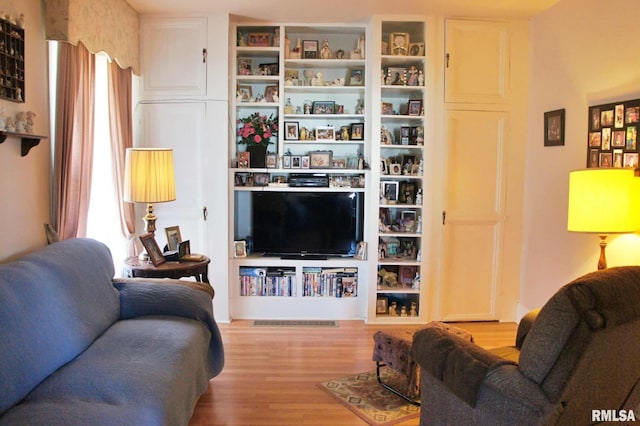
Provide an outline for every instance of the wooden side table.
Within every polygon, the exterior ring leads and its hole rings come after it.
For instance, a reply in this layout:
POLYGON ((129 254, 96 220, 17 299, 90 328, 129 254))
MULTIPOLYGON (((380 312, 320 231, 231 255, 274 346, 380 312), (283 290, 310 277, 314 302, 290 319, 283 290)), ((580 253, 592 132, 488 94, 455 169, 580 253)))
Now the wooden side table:
POLYGON ((176 279, 184 277, 195 277, 196 281, 206 283, 210 285, 208 277, 208 266, 211 261, 206 255, 202 261, 172 261, 166 262, 158 266, 154 266, 151 262, 141 261, 136 257, 129 257, 124 262, 124 275, 129 278, 169 278, 176 279))

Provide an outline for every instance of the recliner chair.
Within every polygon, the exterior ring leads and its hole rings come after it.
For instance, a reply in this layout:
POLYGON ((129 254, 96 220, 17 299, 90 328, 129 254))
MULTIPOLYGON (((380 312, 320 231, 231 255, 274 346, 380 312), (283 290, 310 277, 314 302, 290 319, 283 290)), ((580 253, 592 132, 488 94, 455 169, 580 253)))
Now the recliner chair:
POLYGON ((520 323, 515 346, 489 351, 438 328, 427 328, 415 333, 412 346, 412 357, 421 367, 421 425, 589 425, 604 419, 640 418, 640 266, 612 268, 588 274, 564 286, 535 314, 520 323))

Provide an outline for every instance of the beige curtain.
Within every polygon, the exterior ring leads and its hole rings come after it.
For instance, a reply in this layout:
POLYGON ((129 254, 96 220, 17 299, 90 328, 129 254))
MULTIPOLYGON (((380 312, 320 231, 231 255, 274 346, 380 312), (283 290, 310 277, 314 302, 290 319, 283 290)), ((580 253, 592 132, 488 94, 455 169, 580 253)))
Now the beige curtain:
POLYGON ((91 174, 93 150, 94 118, 94 97, 95 65, 94 56, 80 43, 76 46, 66 43, 59 43, 58 60, 58 75, 55 124, 54 167, 53 210, 53 224, 61 239, 85 236, 91 184, 91 174))
POLYGON ((133 147, 133 135, 132 84, 132 69, 123 70, 113 61, 109 65, 108 72, 109 114, 114 181, 122 233, 128 241, 127 254, 133 257, 136 253, 136 249, 134 237, 135 231, 135 209, 134 203, 123 202, 124 174, 126 149, 133 147))

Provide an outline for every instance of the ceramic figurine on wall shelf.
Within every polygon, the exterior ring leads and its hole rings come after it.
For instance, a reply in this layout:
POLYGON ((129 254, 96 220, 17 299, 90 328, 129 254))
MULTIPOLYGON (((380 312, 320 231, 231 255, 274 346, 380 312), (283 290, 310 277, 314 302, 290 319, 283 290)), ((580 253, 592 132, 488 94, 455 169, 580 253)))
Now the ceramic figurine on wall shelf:
POLYGON ((332 52, 329 46, 329 43, 326 37, 322 44, 322 46, 320 52, 320 59, 331 59, 332 55, 332 52))
POLYGON ((10 132, 15 132, 16 130, 15 120, 12 116, 8 116, 6 119, 5 126, 6 130, 10 132))
POLYGON ((15 123, 16 131, 22 134, 25 130, 26 119, 26 115, 25 112, 21 111, 16 114, 16 119, 15 123))
POLYGON ((28 133, 32 133, 34 128, 34 120, 36 116, 36 114, 32 111, 27 111, 26 114, 26 118, 25 131, 28 133))

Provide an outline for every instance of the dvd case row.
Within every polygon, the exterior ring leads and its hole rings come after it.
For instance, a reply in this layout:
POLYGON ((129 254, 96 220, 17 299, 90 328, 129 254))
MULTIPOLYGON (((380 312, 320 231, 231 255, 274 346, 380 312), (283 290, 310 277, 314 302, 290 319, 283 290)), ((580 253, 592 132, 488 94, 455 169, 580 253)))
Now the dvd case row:
POLYGON ((308 267, 303 269, 303 296, 314 297, 357 297, 357 268, 314 268, 308 267))
POLYGON ((241 296, 271 296, 296 297, 296 279, 295 268, 266 268, 240 267, 239 273, 240 289, 241 296))

